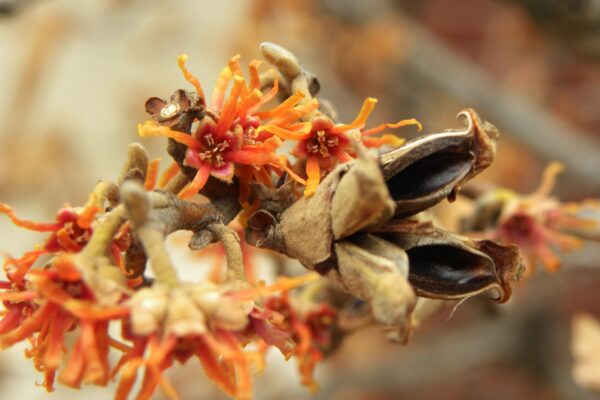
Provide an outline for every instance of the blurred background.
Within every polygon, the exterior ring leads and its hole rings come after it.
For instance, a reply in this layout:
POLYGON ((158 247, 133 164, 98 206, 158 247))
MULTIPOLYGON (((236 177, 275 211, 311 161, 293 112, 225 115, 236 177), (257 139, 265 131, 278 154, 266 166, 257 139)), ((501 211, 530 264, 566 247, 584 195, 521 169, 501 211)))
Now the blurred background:
MULTIPOLYGON (((49 221, 63 204, 82 205, 97 179, 115 179, 125 158, 126 144, 137 140, 136 125, 147 118, 142 105, 149 96, 168 97, 175 89, 187 87, 177 68, 176 55, 185 52, 190 56, 189 66, 209 92, 221 67, 237 52, 247 61, 259 57, 258 44, 268 39, 290 49, 321 80, 321 95, 334 103, 342 120, 352 120, 366 96, 380 99, 371 124, 417 117, 427 133, 461 126, 454 116, 463 108, 472 107, 501 131, 497 161, 477 181, 509 187, 525 193, 535 190, 545 163, 557 159, 567 166, 555 192, 564 201, 600 196, 600 0, 303 0, 204 1, 114 0, 0 0, 0 202, 11 204, 23 218, 49 221)), ((416 328, 407 346, 389 344, 377 327, 355 333, 316 370, 322 389, 314 398, 300 384, 294 361, 284 363, 279 355, 270 353, 267 371, 256 380, 257 399, 598 399, 600 395, 574 381, 572 346, 583 346, 596 389, 600 389, 600 329, 594 322, 600 315, 600 250, 589 244, 581 252, 569 257, 560 273, 539 275, 516 287, 511 303, 499 307, 474 298, 459 307, 450 319, 452 308, 444 309, 416 328), (592 319, 575 319, 584 312, 592 319)), ((111 398, 112 389, 88 387, 82 392, 60 387, 49 396, 33 383, 42 379, 23 355, 23 346, 0 353, 0 398, 17 395, 26 398, 111 398)), ((184 398, 222 398, 194 363, 170 371, 169 376, 184 398)), ((5 217, 0 219, 0 250, 18 255, 43 238, 13 227, 5 217)), ((164 140, 141 140, 153 157, 166 156, 164 140)))

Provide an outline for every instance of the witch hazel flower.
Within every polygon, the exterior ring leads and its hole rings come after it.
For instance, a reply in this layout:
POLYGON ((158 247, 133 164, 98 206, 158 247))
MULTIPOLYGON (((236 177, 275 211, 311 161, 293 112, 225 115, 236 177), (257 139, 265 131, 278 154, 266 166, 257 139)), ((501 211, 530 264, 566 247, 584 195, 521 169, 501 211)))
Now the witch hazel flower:
POLYGON ((55 258, 47 268, 29 271, 22 286, 9 285, 0 295, 6 310, 0 322, 0 348, 6 348, 28 339, 31 346, 25 353, 33 360, 36 367, 44 376, 43 387, 52 392, 57 374, 60 382, 69 386, 79 388, 83 382, 104 386, 110 381, 110 371, 108 355, 111 346, 122 350, 126 347, 110 337, 108 333, 109 321, 122 318, 128 315, 128 310, 117 304, 100 304, 92 289, 84 282, 81 270, 73 261, 72 255, 64 254, 55 258), (76 340, 68 355, 64 336, 75 329, 78 333, 76 340))
POLYGON ((563 253, 579 249, 583 246, 583 241, 579 233, 596 228, 596 221, 577 214, 582 206, 574 203, 563 203, 551 195, 557 176, 564 168, 562 164, 557 162, 552 162, 545 168, 540 185, 536 191, 528 195, 520 195, 510 190, 500 189, 485 195, 479 202, 479 209, 483 210, 487 207, 497 207, 498 218, 495 224, 495 228, 491 233, 492 239, 508 243, 514 243, 519 246, 523 253, 526 264, 525 274, 530 275, 534 272, 538 263, 542 264, 548 272, 555 272, 561 267, 561 261, 558 251, 563 253))
POLYGON ((351 141, 353 139, 359 140, 368 147, 373 147, 377 148, 386 145, 394 147, 400 146, 404 140, 394 135, 386 134, 379 137, 372 136, 386 129, 394 129, 409 125, 416 125, 421 131, 422 125, 415 119, 402 120, 393 124, 388 123, 379 125, 373 128, 365 129, 365 125, 377 102, 375 98, 367 98, 364 102, 359 114, 351 124, 336 124, 328 117, 321 113, 315 113, 311 120, 311 130, 281 130, 276 124, 269 124, 259 127, 258 132, 269 132, 283 139, 299 141, 293 153, 301 160, 306 160, 306 187, 304 193, 307 197, 314 193, 321 179, 321 170, 326 173, 334 168, 339 163, 343 163, 355 158, 351 141))
POLYGON ((93 230, 92 225, 99 210, 98 206, 91 195, 90 200, 86 206, 78 208, 66 206, 58 211, 55 222, 45 223, 30 221, 19 218, 13 208, 0 202, 0 214, 6 214, 16 226, 34 231, 50 233, 43 245, 39 246, 34 250, 27 252, 19 258, 5 257, 4 270, 12 281, 20 281, 38 259, 45 254, 55 254, 59 252, 65 252, 76 253, 81 251, 91 236, 93 230))
MULTIPOLYGON (((279 138, 271 134, 261 134, 258 129, 265 118, 273 119, 285 115, 285 122, 278 125, 283 129, 290 125, 289 129, 298 130, 309 130, 310 124, 304 123, 291 124, 318 107, 316 101, 298 105, 301 99, 297 96, 266 113, 258 110, 276 95, 278 88, 277 81, 268 93, 261 92, 257 59, 249 64, 250 76, 249 83, 244 79, 239 62, 239 55, 231 59, 228 66, 223 69, 217 81, 210 106, 205 108, 203 115, 198 118, 192 126, 192 133, 177 131, 153 121, 148 121, 138 127, 138 132, 141 137, 156 136, 166 136, 187 147, 183 164, 198 171, 189 185, 179 193, 181 198, 189 198, 203 188, 210 176, 226 182, 232 182, 237 166, 251 166, 257 170, 269 166, 285 170, 294 176, 293 172, 287 168, 285 157, 278 155, 275 151, 282 142, 279 138), (231 82, 231 89, 227 96, 227 90, 231 82)), ((180 55, 179 65, 185 77, 195 88, 202 103, 206 105, 206 99, 202 88, 197 78, 188 71, 185 65, 188 56, 180 55)))
POLYGON ((169 398, 178 398, 177 393, 162 374, 176 362, 184 363, 193 358, 198 359, 208 377, 223 391, 238 399, 251 399, 253 394, 252 371, 264 367, 263 354, 258 351, 243 349, 246 344, 258 338, 269 346, 278 347, 287 358, 294 352, 293 339, 274 324, 283 321, 283 316, 265 308, 253 300, 283 290, 288 290, 315 279, 314 273, 302 277, 283 279, 269 286, 261 285, 255 288, 240 289, 228 282, 218 284, 208 281, 191 284, 183 284, 171 288, 159 285, 138 290, 127 302, 130 309, 129 317, 124 322, 124 336, 133 342, 133 348, 122 357, 113 373, 121 375, 115 399, 126 399, 133 389, 139 369, 144 368, 144 375, 137 399, 149 399, 159 386, 169 398))

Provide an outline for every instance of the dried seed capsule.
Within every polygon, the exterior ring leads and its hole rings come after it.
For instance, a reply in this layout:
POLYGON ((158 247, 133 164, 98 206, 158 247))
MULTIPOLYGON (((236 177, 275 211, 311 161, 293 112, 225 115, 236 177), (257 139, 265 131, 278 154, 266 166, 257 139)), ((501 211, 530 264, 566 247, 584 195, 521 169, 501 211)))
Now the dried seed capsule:
POLYGON ((467 127, 460 131, 450 131, 424 136, 411 141, 397 149, 381 155, 382 170, 391 195, 396 203, 395 215, 403 217, 413 215, 430 207, 447 197, 451 200, 462 184, 475 176, 491 164, 495 155, 495 141, 498 136, 497 129, 487 122, 482 122, 473 109, 467 109, 460 113, 467 121, 467 127))
POLYGON ((516 245, 503 245, 487 240, 474 240, 437 228, 430 221, 422 222, 415 220, 396 220, 381 228, 376 235, 404 249, 408 256, 410 267, 409 280, 418 295, 438 299, 459 299, 490 291, 495 292, 495 301, 504 302, 510 297, 511 291, 510 284, 519 278, 524 268, 523 260, 516 245))
POLYGON ((393 215, 394 204, 389 195, 376 158, 359 149, 360 158, 353 162, 340 165, 322 181, 313 196, 301 198, 279 215, 269 210, 259 210, 249 217, 247 239, 250 244, 277 250, 297 259, 305 266, 337 281, 351 294, 371 303, 375 320, 383 324, 407 328, 410 313, 414 305, 414 293, 407 280, 408 268, 406 255, 401 248, 370 235, 363 235, 358 232, 381 225, 393 215))

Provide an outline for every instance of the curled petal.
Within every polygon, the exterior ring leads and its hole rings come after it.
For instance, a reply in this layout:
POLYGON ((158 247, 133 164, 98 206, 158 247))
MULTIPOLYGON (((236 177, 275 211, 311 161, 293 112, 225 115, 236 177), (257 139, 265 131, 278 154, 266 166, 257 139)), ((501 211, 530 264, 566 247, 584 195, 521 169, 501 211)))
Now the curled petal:
POLYGON ((208 180, 211 170, 211 165, 206 163, 202 163, 199 168, 192 182, 183 189, 178 193, 178 197, 182 199, 186 199, 191 197, 198 193, 205 185, 208 180))
POLYGON ((203 103, 206 103, 204 93, 202 88, 198 80, 187 68, 185 64, 188 58, 187 54, 181 54, 178 58, 178 63, 179 67, 183 74, 185 79, 194 86, 203 103))
POLYGON ((305 97, 301 92, 296 92, 272 110, 263 111, 256 114, 261 120, 280 117, 285 115, 305 97))
POLYGON ((367 147, 373 148, 377 148, 386 145, 393 147, 399 147, 406 141, 402 138, 400 138, 395 135, 387 134, 379 137, 372 138, 368 137, 363 138, 362 141, 367 147))
POLYGON ((42 232, 49 232, 58 230, 62 227, 62 223, 41 223, 25 220, 18 218, 13 208, 3 203, 0 203, 0 213, 6 214, 10 218, 14 224, 18 226, 26 229, 31 230, 42 232))
POLYGON ((416 125, 418 131, 422 131, 422 125, 418 120, 414 119, 409 119, 405 120, 402 120, 396 123, 385 123, 361 132, 363 136, 369 136, 380 132, 386 129, 395 129, 406 126, 412 125, 416 125))
POLYGON ((138 125, 138 135, 141 137, 153 137, 164 136, 172 139, 179 143, 185 144, 188 147, 199 151, 202 147, 200 143, 190 135, 186 133, 172 130, 168 127, 164 126, 159 126, 154 120, 150 120, 138 125))
POLYGON ((367 98, 364 102, 362 107, 358 115, 352 123, 344 125, 336 125, 333 129, 334 132, 341 132, 364 127, 368 118, 372 112, 378 99, 372 98, 367 98))
POLYGON ((307 176, 306 187, 304 192, 304 196, 310 196, 315 193, 320 181, 320 170, 319 161, 317 157, 309 157, 306 163, 306 172, 307 176))

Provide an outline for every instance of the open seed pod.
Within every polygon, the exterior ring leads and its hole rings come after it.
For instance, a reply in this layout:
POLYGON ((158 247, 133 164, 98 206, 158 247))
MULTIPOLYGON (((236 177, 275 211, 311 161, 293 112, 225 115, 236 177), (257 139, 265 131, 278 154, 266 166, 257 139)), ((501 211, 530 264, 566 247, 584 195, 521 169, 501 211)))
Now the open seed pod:
POLYGON ((391 196, 396 203, 395 215, 403 217, 413 215, 430 207, 447 197, 452 199, 462 184, 475 176, 491 164, 495 155, 495 142, 499 134, 494 126, 482 121, 473 109, 465 109, 457 116, 466 118, 467 125, 465 129, 432 134, 415 139, 392 151, 381 155, 382 170, 391 196))
POLYGON ((430 221, 406 220, 396 220, 379 229, 376 235, 404 249, 408 256, 410 268, 409 280, 416 292, 420 296, 438 299, 461 299, 485 292, 491 291, 495 300, 501 303, 507 301, 511 293, 511 283, 519 279, 524 267, 522 257, 516 245, 503 245, 487 240, 473 240, 444 230, 434 226, 430 221))

